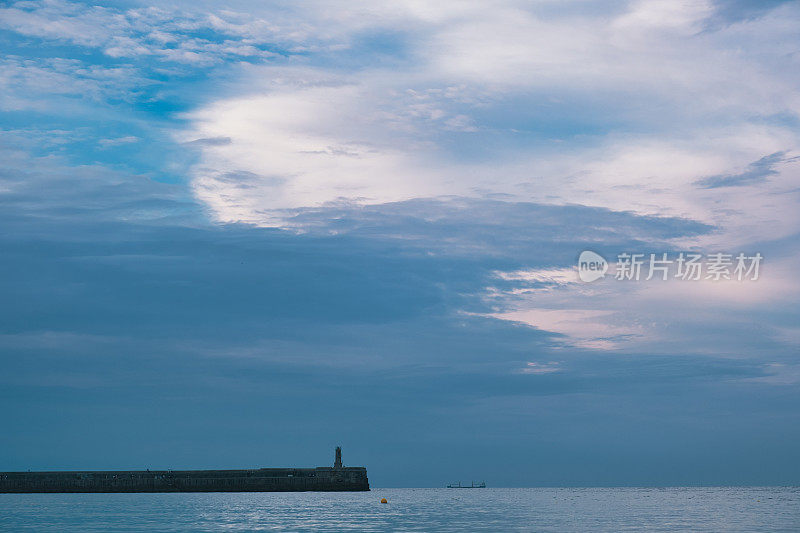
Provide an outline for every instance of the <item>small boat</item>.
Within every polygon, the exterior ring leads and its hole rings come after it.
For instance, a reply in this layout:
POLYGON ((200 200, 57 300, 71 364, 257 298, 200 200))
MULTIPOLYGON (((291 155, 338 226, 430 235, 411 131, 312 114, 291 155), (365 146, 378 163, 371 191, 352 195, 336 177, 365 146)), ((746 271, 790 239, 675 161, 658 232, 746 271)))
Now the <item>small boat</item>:
POLYGON ((477 484, 475 482, 471 482, 471 485, 461 485, 460 481, 456 484, 449 484, 448 483, 447 488, 486 488, 486 484, 485 482, 481 482, 477 484))

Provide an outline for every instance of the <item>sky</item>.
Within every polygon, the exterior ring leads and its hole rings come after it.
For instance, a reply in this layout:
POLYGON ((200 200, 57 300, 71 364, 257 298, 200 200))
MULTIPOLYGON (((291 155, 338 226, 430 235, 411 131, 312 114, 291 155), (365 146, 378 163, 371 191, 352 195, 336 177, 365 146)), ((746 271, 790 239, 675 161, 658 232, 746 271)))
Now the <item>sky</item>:
POLYGON ((328 465, 340 444, 345 465, 366 466, 375 487, 437 487, 456 481, 485 480, 489 486, 800 484, 800 454, 800 2, 713 0, 373 2, 188 2, 31 0, 0 2, 0 407, 0 470, 54 469, 225 468, 328 465), (659 279, 616 279, 621 255, 722 254, 763 257, 757 279, 659 279), (608 275, 588 284, 579 277, 578 258, 587 249, 609 261, 608 275))

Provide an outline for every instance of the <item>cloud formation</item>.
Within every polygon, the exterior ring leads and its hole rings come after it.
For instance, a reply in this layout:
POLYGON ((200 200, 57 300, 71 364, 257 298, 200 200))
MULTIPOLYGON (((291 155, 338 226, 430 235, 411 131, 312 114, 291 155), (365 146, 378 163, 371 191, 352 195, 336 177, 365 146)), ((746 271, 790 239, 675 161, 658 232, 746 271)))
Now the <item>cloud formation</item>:
POLYGON ((748 185, 764 181, 770 176, 779 174, 774 168, 776 164, 784 162, 786 153, 784 152, 777 152, 766 156, 748 165, 745 171, 736 174, 713 176, 699 180, 695 183, 700 187, 709 189, 722 187, 726 187, 748 185))
MULTIPOLYGON (((780 194, 795 188, 798 169, 792 154, 798 143, 797 129, 779 116, 798 116, 800 102, 791 88, 798 83, 791 45, 796 29, 785 21, 798 18, 797 5, 786 5, 718 27, 707 26, 719 9, 711 2, 678 3, 649 0, 594 11, 550 10, 547 3, 531 6, 501 1, 490 9, 471 3, 442 3, 431 9, 407 2, 365 9, 364 18, 327 21, 353 42, 371 21, 374 32, 392 32, 404 45, 402 58, 365 65, 353 73, 328 62, 250 68, 234 94, 185 115, 192 125, 179 139, 229 137, 230 145, 204 148, 193 171, 195 193, 221 221, 284 226, 279 210, 321 206, 344 201, 364 205, 446 195, 477 197, 500 195, 517 200, 554 203, 578 203, 646 214, 690 217, 738 235, 744 230, 737 221, 746 210, 751 234, 769 227, 785 236, 797 226, 790 197, 780 194), (786 155, 757 163, 770 171, 771 180, 739 179, 748 190, 726 190, 724 198, 696 190, 713 182, 703 176, 736 176, 735 171, 766 154, 786 155), (226 177, 235 170, 266 177, 263 184, 250 179, 243 189, 226 177), (778 229, 774 227, 775 200, 784 219, 778 229)), ((358 54, 345 48, 339 55, 358 54)))
POLYGON ((60 0, 8 2, 1 9, 0 115, 0 245, 0 364, 7 433, 0 454, 17 467, 119 467, 122 461, 192 467, 262 465, 265 440, 289 463, 318 456, 321 438, 350 427, 346 448, 369 464, 377 484, 436 484, 462 464, 504 473, 498 484, 564 481, 693 483, 704 468, 716 482, 797 483, 797 347, 800 340, 798 169, 798 3, 634 0, 623 2, 341 2, 271 3, 231 0, 224 9, 203 0, 154 7, 140 0, 104 7, 60 0), (574 266, 581 250, 593 250, 612 261, 618 252, 761 252, 765 259, 759 282, 578 282, 574 266), (210 426, 225 428, 198 448, 196 437, 210 426), (58 451, 47 445, 54 426, 63 438, 58 451), (407 453, 426 459, 407 468, 407 453))
POLYGON ((292 42, 292 33, 284 31, 264 20, 229 11, 204 14, 168 8, 151 7, 120 9, 60 0, 16 2, 0 10, 0 26, 26 36, 41 38, 97 49, 110 58, 128 58, 151 57, 159 61, 201 65, 217 63, 229 58, 266 58, 276 54, 268 48, 277 47, 277 41, 292 42))

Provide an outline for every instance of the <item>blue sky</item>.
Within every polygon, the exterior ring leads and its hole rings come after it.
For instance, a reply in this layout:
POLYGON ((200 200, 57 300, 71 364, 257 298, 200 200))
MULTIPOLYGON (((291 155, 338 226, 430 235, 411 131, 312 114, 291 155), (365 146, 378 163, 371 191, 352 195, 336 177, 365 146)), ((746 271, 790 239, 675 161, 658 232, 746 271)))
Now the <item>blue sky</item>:
POLYGON ((800 482, 799 258, 800 128, 800 7, 796 2, 694 1, 377 3, 362 8, 340 2, 250 2, 92 3, 55 0, 4 3, 0 9, 0 245, 0 394, 4 416, 0 469, 197 468, 328 464, 335 444, 343 445, 345 463, 366 465, 375 486, 437 486, 460 479, 484 479, 492 486, 568 485, 781 484, 800 482), (762 253, 765 261, 758 281, 579 282, 575 268, 579 253, 589 248, 612 260, 618 253, 762 253))

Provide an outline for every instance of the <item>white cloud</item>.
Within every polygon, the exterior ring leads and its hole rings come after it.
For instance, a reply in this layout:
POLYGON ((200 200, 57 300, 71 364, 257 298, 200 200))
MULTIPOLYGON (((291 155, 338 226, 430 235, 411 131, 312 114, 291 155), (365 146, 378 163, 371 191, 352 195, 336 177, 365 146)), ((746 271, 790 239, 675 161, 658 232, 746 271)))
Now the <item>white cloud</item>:
POLYGON ((498 278, 509 281, 523 281, 531 283, 541 283, 561 285, 568 283, 574 283, 578 282, 577 268, 556 268, 554 269, 529 269, 506 272, 498 271, 494 273, 498 278))
POLYGON ((140 139, 135 136, 124 136, 125 137, 99 139, 98 143, 103 147, 112 147, 135 143, 137 143, 140 139))
POLYGON ((152 83, 142 78, 136 70, 128 66, 104 67, 88 66, 77 60, 56 58, 52 59, 27 59, 17 56, 7 56, 0 60, 0 88, 5 96, 0 102, 0 110, 15 111, 30 109, 41 111, 50 111, 63 109, 64 101, 58 101, 53 97, 64 96, 74 99, 78 95, 96 103, 111 98, 125 100, 135 98, 139 91, 152 83))
POLYGON ((194 187, 198 197, 210 205, 219 219, 226 222, 241 221, 268 225, 274 223, 270 210, 316 206, 341 200, 377 203, 448 194, 456 182, 470 180, 455 168, 445 168, 436 158, 436 146, 420 135, 421 128, 450 129, 462 119, 430 105, 416 95, 398 94, 394 88, 383 89, 382 94, 375 94, 377 80, 353 82, 337 77, 322 77, 306 70, 272 70, 277 81, 271 81, 268 93, 221 101, 186 116, 195 126, 179 138, 185 142, 198 138, 228 137, 230 144, 202 147, 202 161, 195 169, 194 187), (249 179, 244 189, 238 181, 230 179, 231 172, 242 172, 262 179, 249 179), (415 103, 397 108, 393 101, 406 98, 415 103))
POLYGON ((529 362, 518 372, 525 374, 532 374, 536 375, 556 373, 561 371, 560 364, 559 362, 552 361, 547 363, 535 362, 529 362))
POLYGON ((485 299, 496 311, 484 315, 521 323, 532 327, 561 334, 565 345, 600 350, 659 353, 703 353, 734 356, 750 355, 751 345, 742 341, 742 332, 751 331, 750 341, 792 347, 797 345, 797 330, 772 323, 774 309, 791 312, 800 296, 797 253, 773 258, 766 254, 758 280, 682 280, 671 277, 667 282, 659 279, 632 281, 615 280, 613 267, 605 279, 591 283, 582 283, 568 276, 549 277, 546 270, 499 273, 498 278, 516 283, 510 288, 488 287, 484 294, 485 299), (555 289, 542 288, 537 285, 548 279, 556 280, 555 289))
POLYGON ((268 58, 275 55, 263 46, 283 44, 291 48, 299 37, 293 29, 284 30, 263 19, 229 11, 207 13, 171 8, 151 7, 123 10, 60 0, 19 1, 0 10, 0 27, 28 36, 65 42, 98 49, 108 56, 114 58, 152 57, 157 60, 194 65, 210 65, 227 59, 245 57, 268 58), (195 36, 204 32, 218 32, 216 38, 203 38, 195 36))
MULTIPOLYGON (((504 194, 516 199, 553 203, 577 203, 645 214, 691 217, 724 228, 716 242, 742 242, 770 231, 777 235, 793 234, 798 222, 793 198, 786 193, 798 184, 798 164, 786 162, 770 180, 741 187, 703 191, 694 184, 701 177, 731 173, 766 155, 798 148, 798 131, 790 123, 771 119, 778 114, 796 117, 799 112, 797 55, 790 53, 793 31, 785 19, 800 18, 798 6, 785 6, 765 16, 711 31, 703 25, 713 9, 709 2, 667 2, 650 0, 632 3, 626 11, 583 16, 570 9, 560 16, 515 2, 437 4, 435 8, 410 2, 343 11, 329 20, 328 32, 351 36, 366 29, 406 31, 410 62, 390 68, 372 66, 348 72, 332 67, 294 66, 252 68, 238 86, 239 95, 224 98, 186 115, 193 125, 178 138, 230 137, 230 145, 202 147, 201 162, 193 169, 195 191, 220 221, 279 226, 286 224, 280 210, 322 206, 332 202, 380 203, 429 196, 504 194), (514 128, 500 125, 495 117, 533 110, 552 104, 578 125, 561 138, 533 140, 514 128), (595 113, 606 108, 619 114, 602 120, 613 125, 608 131, 582 136, 580 114, 557 100, 562 97, 595 113), (460 146, 492 147, 476 157, 460 146), (237 173, 249 176, 246 185, 230 178, 237 173)), ((313 25, 320 21, 309 9, 301 17, 313 25)))
POLYGON ((619 317, 614 315, 613 311, 584 309, 553 309, 531 308, 529 309, 518 309, 486 315, 499 319, 523 323, 536 328, 564 335, 564 344, 589 349, 606 350, 621 349, 630 337, 641 337, 643 334, 641 326, 634 324, 619 323, 619 317))

